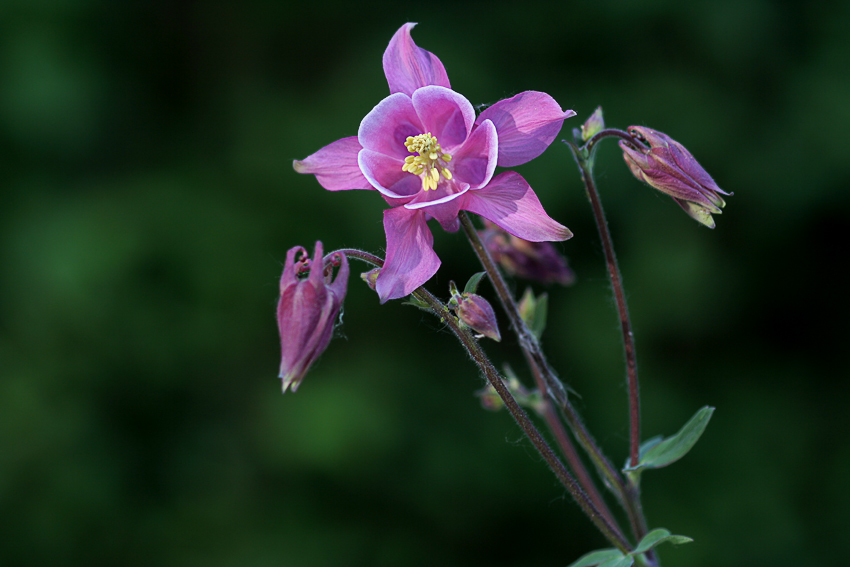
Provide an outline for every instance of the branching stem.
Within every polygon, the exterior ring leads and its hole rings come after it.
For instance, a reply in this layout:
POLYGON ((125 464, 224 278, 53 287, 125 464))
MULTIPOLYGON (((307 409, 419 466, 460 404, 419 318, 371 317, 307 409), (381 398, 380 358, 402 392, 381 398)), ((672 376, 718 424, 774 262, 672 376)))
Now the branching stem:
POLYGON ((430 306, 436 315, 446 322, 461 342, 493 388, 494 388, 517 423, 562 484, 585 513, 611 544, 627 554, 631 547, 619 528, 612 524, 596 506, 552 450, 529 418, 527 414, 517 402, 488 358, 468 328, 462 327, 454 315, 436 298, 421 286, 413 292, 413 296, 430 306))

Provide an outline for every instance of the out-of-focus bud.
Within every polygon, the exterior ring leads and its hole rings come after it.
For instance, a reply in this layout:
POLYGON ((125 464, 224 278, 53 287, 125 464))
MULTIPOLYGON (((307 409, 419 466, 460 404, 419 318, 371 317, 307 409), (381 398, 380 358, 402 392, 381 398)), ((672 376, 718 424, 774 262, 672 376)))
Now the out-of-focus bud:
POLYGON ((601 105, 594 112, 585 122, 581 127, 581 133, 582 141, 586 142, 596 134, 605 128, 601 105))
MULTIPOLYGON (((501 379, 503 383, 511 393, 519 405, 532 410, 542 416, 545 404, 542 397, 537 389, 529 390, 521 383, 511 368, 507 365, 504 369, 507 379, 501 379)), ((491 384, 488 384, 482 389, 474 393, 479 398, 483 408, 492 411, 498 411, 504 407, 504 403, 499 395, 491 384)))
POLYGON ((312 263, 307 257, 307 251, 299 246, 289 249, 280 283, 280 298, 277 310, 277 320, 280 332, 282 356, 279 376, 282 380, 284 394, 288 387, 294 393, 310 366, 327 347, 331 339, 334 326, 341 309, 346 292, 349 268, 346 256, 342 254, 335 255, 329 264, 324 266, 322 242, 316 242, 312 263), (339 269, 336 278, 332 278, 333 266, 339 264, 339 269), (304 273, 309 265, 309 277, 299 279, 298 274, 304 273))
POLYGON ((530 287, 527 288, 518 305, 518 310, 522 319, 535 336, 540 339, 546 326, 548 306, 548 296, 545 292, 536 297, 530 287))
POLYGON ((508 233, 493 223, 485 220, 485 230, 480 231, 479 235, 493 258, 511 275, 547 284, 552 283, 557 283, 566 286, 575 282, 575 274, 568 265, 565 257, 559 253, 551 242, 530 242, 519 238, 508 233))
POLYGON ((483 408, 489 411, 498 411, 504 407, 504 404, 501 398, 492 385, 488 383, 484 388, 475 392, 475 395, 478 397, 483 408))
POLYGON ((479 295, 471 293, 462 293, 459 297, 455 297, 457 303, 456 312, 460 321, 481 335, 488 337, 496 341, 500 341, 500 335, 496 318, 495 313, 492 307, 484 298, 479 295))
POLYGON ((367 272, 361 273, 361 278, 373 291, 376 290, 376 284, 378 276, 380 273, 380 268, 375 268, 367 272))
POLYGON ((715 228, 715 223, 712 214, 720 214, 725 202, 720 195, 732 195, 721 190, 706 171, 697 162, 686 148, 665 134, 645 127, 631 126, 628 131, 639 141, 635 146, 624 140, 619 141, 627 165, 636 178, 669 195, 683 208, 688 215, 709 228, 715 228))

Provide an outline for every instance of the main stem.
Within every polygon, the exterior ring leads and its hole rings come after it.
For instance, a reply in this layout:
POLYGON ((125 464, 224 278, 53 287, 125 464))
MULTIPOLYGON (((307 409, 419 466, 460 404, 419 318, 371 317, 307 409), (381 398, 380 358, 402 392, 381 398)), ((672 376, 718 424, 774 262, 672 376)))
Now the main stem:
MULTIPOLYGON (((580 149, 565 139, 572 152, 580 171, 593 212, 603 248, 621 325, 628 379, 630 427, 630 451, 629 466, 636 466, 639 461, 640 435, 640 409, 636 359, 634 339, 620 272, 607 222, 595 184, 592 173, 593 162, 592 158, 596 144, 606 137, 618 137, 636 146, 636 141, 626 132, 615 129, 605 129, 595 135, 580 149)), ((628 514, 635 536, 639 540, 647 533, 648 527, 642 510, 639 487, 633 476, 622 484, 624 499, 623 503, 628 514)), ((657 565, 657 559, 653 550, 646 556, 651 563, 657 565)))
POLYGON ((587 159, 582 159, 574 152, 593 212, 601 240, 621 326, 626 363, 629 396, 630 450, 629 466, 636 466, 639 461, 640 431, 640 412, 639 393, 634 339, 620 272, 605 214, 593 179, 591 167, 587 159))
POLYGON ((484 374, 524 433, 547 463, 556 476, 595 525, 612 544, 624 553, 630 552, 630 545, 617 527, 610 522, 583 490, 549 446, 529 418, 527 414, 517 402, 488 358, 468 328, 462 328, 457 320, 440 301, 422 287, 413 292, 414 297, 428 304, 438 317, 447 323, 484 374))
POLYGON ((476 254, 487 272, 501 303, 518 337, 520 345, 534 374, 542 376, 548 394, 562 410, 565 420, 601 475, 627 510, 633 531, 639 540, 646 531, 640 529, 640 523, 635 515, 635 505, 630 500, 626 483, 623 477, 605 456, 592 437, 569 400, 563 386, 546 362, 537 338, 529 329, 519 313, 517 305, 501 273, 480 238, 474 226, 466 213, 462 210, 458 216, 461 224, 476 254))
POLYGON ((541 392, 543 403, 541 413, 544 418, 558 445, 581 486, 608 521, 614 525, 618 524, 580 458, 574 445, 563 425, 549 395, 546 392, 545 380, 534 364, 526 355, 527 361, 532 370, 538 390, 541 392))

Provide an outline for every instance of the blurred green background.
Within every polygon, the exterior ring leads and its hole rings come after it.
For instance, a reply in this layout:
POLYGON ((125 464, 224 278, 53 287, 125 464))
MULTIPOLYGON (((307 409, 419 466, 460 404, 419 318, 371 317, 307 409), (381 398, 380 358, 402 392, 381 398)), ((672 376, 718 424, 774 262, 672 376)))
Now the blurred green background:
MULTIPOLYGON (((850 162, 850 5, 846 2, 460 2, 437 4, 346 2, 5 0, 0 10, 0 565, 513 566, 564 566, 586 551, 605 545, 505 414, 484 412, 473 394, 483 383, 459 346, 434 319, 397 301, 383 306, 353 272, 341 332, 295 394, 280 395, 275 310, 278 280, 287 249, 297 244, 383 250, 382 199, 368 192, 329 193, 290 166, 333 140, 356 133, 360 119, 388 93, 380 58, 392 34, 406 21, 418 21, 413 38, 444 61, 454 88, 478 106, 530 89, 547 92, 579 115, 565 123, 563 138, 601 104, 609 126, 647 125, 685 144, 731 197, 713 232, 690 220, 670 199, 632 180, 613 141, 600 148, 597 173, 629 294, 640 363, 645 437, 673 433, 703 404, 718 408, 700 444, 679 464, 644 475, 644 503, 650 524, 695 538, 695 544, 661 550, 668 566, 842 565, 850 504, 846 349, 850 162)), ((572 228, 576 237, 560 246, 579 276, 573 288, 551 288, 550 326, 543 340, 553 365, 582 398, 577 402, 600 443, 618 464, 627 456, 626 398, 618 329, 598 241, 578 174, 566 147, 556 142, 541 158, 519 167, 552 216, 572 228)), ((468 244, 433 227, 443 268, 428 288, 445 296, 449 279, 464 282, 476 269, 468 244)), ((516 342, 485 344, 495 361, 520 367, 516 342)))

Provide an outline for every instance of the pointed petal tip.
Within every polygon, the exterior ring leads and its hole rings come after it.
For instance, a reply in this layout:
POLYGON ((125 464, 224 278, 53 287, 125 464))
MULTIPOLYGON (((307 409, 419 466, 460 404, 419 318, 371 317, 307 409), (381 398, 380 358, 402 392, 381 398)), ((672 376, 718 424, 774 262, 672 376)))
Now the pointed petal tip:
POLYGON ((383 55, 383 67, 391 93, 403 92, 410 97, 417 88, 429 85, 438 85, 451 88, 447 74, 443 65, 433 53, 418 47, 411 37, 411 31, 417 24, 409 21, 396 31, 383 55))
POLYGON ((282 394, 286 393, 287 389, 294 394, 297 390, 300 382, 295 375, 289 374, 283 375, 282 373, 278 376, 282 381, 282 394))

